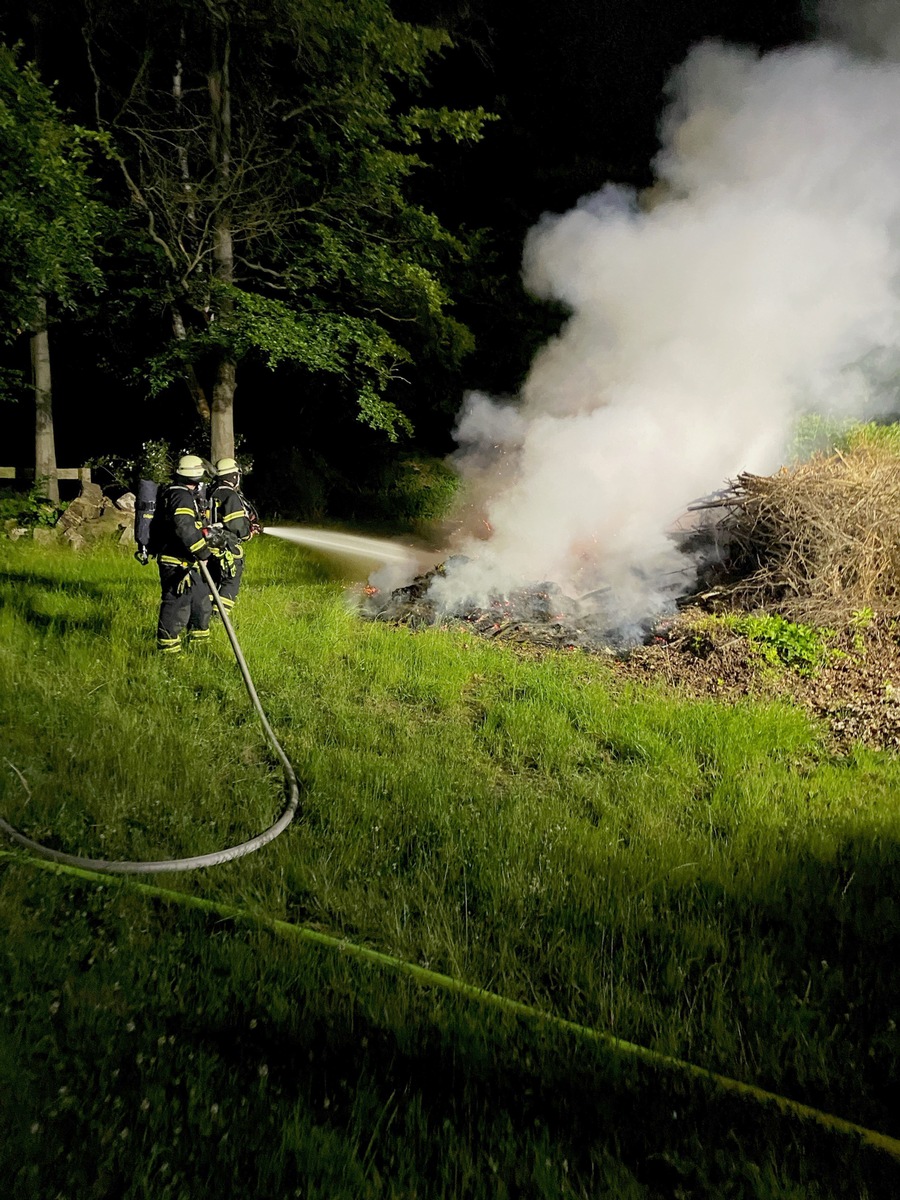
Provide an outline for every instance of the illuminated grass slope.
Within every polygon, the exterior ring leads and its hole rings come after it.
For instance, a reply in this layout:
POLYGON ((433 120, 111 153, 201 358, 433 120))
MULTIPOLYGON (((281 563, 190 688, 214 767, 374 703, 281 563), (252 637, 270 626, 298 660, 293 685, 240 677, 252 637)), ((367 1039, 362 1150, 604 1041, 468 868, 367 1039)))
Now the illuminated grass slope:
MULTIPOLYGON (((263 539, 253 544, 235 624, 259 694, 304 786, 300 822, 260 854, 215 870, 170 877, 165 886, 316 927, 899 1137, 897 999, 900 988, 900 761, 872 752, 831 760, 806 716, 785 707, 684 702, 664 690, 617 686, 603 660, 578 654, 532 658, 456 631, 399 629, 357 621, 322 563, 296 547, 263 539)), ((878 1196, 900 1169, 842 1140, 603 1054, 372 968, 116 888, 98 889, 1 860, 0 1174, 23 1196, 528 1196, 878 1196)), ((89 555, 0 541, 0 722, 3 750, 0 765, 0 812, 30 836, 78 854, 136 859, 203 853, 259 832, 281 807, 280 770, 270 761, 221 627, 210 645, 173 660, 154 655, 155 576, 112 547, 89 555)))

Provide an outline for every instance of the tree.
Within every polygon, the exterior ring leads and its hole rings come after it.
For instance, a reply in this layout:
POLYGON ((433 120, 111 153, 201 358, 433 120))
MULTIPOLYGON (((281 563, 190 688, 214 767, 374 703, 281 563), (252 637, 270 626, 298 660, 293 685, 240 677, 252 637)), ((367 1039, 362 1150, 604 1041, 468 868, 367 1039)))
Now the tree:
POLYGON ((46 480, 49 498, 58 501, 52 402, 49 333, 52 310, 73 306, 81 290, 100 288, 101 275, 95 260, 101 209, 93 197, 88 162, 92 133, 66 121, 32 64, 19 65, 16 51, 0 44, 0 340, 8 343, 29 330, 36 417, 35 468, 36 480, 46 480))
POLYGON ((165 302, 173 336, 149 364, 152 388, 185 379, 198 414, 211 425, 211 453, 214 458, 234 451, 233 401, 241 362, 259 360, 273 369, 288 361, 309 372, 331 374, 364 422, 394 438, 412 424, 398 397, 401 367, 425 348, 454 361, 471 346, 471 335, 449 313, 450 299, 440 280, 447 260, 465 255, 465 245, 409 197, 408 179, 424 162, 420 149, 430 137, 478 139, 485 113, 422 108, 413 102, 430 59, 449 47, 449 37, 440 30, 417 28, 393 19, 387 0, 165 0, 148 7, 134 1, 87 0, 86 44, 95 81, 96 121, 112 137, 133 213, 154 251, 155 276, 144 297, 165 302))

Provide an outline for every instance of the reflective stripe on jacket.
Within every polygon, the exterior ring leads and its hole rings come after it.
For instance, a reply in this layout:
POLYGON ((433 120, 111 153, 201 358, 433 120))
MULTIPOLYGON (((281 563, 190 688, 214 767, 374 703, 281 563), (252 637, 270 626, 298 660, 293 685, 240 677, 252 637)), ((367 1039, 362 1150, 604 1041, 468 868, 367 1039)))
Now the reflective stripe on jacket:
POLYGON ((161 507, 163 520, 162 543, 158 557, 160 562, 170 565, 191 566, 197 561, 204 561, 211 556, 203 531, 203 516, 198 506, 198 497, 194 491, 182 484, 171 484, 163 490, 158 502, 161 507))
MULTIPOLYGON (((210 524, 222 523, 224 529, 235 536, 240 541, 248 540, 250 533, 250 520, 241 496, 234 487, 223 483, 215 487, 209 497, 210 524)), ((243 552, 239 545, 233 552, 240 557, 243 552)))

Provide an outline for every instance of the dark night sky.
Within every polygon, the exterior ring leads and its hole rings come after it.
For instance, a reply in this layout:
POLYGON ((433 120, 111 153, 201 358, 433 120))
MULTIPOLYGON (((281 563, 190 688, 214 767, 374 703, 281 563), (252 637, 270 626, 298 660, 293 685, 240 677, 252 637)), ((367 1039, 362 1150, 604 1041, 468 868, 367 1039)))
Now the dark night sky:
POLYGON ((452 20, 458 49, 436 74, 436 87, 448 103, 463 106, 481 104, 503 116, 465 168, 466 181, 481 181, 480 193, 468 199, 475 211, 496 204, 529 223, 545 208, 561 210, 608 180, 641 186, 649 183, 666 78, 693 44, 708 38, 753 45, 765 50, 804 40, 810 33, 802 0, 537 0, 448 0, 443 7, 418 0, 400 0, 396 7, 403 15, 422 20, 429 12, 452 20))

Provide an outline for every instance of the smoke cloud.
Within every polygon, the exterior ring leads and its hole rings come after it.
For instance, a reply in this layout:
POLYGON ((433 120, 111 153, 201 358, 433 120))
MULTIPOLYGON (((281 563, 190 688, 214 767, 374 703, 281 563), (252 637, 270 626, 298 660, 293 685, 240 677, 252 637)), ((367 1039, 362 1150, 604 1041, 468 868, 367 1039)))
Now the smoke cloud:
POLYGON ((819 12, 823 33, 832 35, 862 55, 872 58, 885 58, 900 62, 900 11, 895 0, 820 0, 819 12))
POLYGON ((892 407, 900 364, 900 64, 900 27, 895 4, 872 0, 847 10, 827 3, 823 31, 841 38, 766 54, 716 43, 698 45, 670 80, 654 188, 642 195, 614 185, 583 199, 567 214, 545 216, 526 239, 524 282, 538 296, 564 301, 571 313, 561 332, 538 353, 516 404, 469 394, 459 421, 457 465, 465 481, 466 503, 483 517, 490 537, 467 537, 434 594, 450 608, 549 579, 576 596, 608 584, 611 614, 621 625, 653 614, 685 585, 685 559, 664 531, 691 501, 722 487, 741 470, 768 472, 779 466, 797 416, 806 412, 868 418, 892 407))

